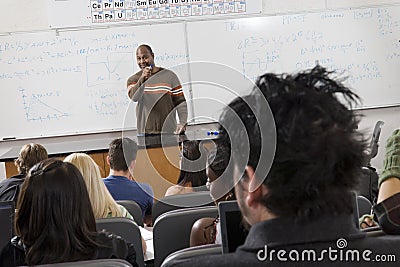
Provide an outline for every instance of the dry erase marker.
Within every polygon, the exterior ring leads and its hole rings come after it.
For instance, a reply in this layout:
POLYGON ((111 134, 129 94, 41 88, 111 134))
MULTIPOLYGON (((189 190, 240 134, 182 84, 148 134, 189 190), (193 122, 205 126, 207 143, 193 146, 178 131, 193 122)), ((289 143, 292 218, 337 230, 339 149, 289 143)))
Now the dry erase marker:
POLYGON ((2 140, 5 141, 12 140, 16 140, 16 137, 3 137, 2 140))
POLYGON ((154 66, 152 65, 154 64, 151 64, 146 67, 146 68, 150 70, 152 70, 154 66))

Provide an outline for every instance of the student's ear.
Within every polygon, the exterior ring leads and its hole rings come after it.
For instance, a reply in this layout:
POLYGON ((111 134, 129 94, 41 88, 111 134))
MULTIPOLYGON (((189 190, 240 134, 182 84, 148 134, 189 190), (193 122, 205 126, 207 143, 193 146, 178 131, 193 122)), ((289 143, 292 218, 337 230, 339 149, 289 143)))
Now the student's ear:
POLYGON ((132 160, 129 166, 128 167, 130 170, 131 171, 133 172, 136 162, 136 160, 132 160))
POLYGON ((255 207, 259 204, 260 200, 263 196, 263 187, 257 183, 258 179, 256 177, 254 170, 251 166, 247 165, 245 169, 246 174, 249 180, 248 181, 248 193, 246 199, 247 205, 250 207, 255 207))
POLYGON ((108 165, 109 167, 110 165, 110 159, 109 155, 107 155, 106 160, 106 161, 108 165))
POLYGON ((128 167, 128 170, 130 175, 133 181, 133 174, 136 161, 137 160, 132 160, 128 167))

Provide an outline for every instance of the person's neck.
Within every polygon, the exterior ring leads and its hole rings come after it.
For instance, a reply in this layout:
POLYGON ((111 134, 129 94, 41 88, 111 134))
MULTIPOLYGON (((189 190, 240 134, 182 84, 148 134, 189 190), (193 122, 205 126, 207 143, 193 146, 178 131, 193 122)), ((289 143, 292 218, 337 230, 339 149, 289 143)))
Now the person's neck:
POLYGON ((131 180, 132 180, 129 170, 125 171, 119 171, 111 169, 110 170, 109 175, 116 176, 123 176, 131 180))
POLYGON ((262 213, 260 217, 260 221, 261 221, 269 220, 274 219, 279 217, 271 212, 267 211, 267 212, 262 213))
POLYGON ((154 74, 158 72, 158 70, 159 72, 161 68, 156 66, 154 66, 151 73, 154 74))
POLYGON ((249 218, 248 222, 252 225, 259 222, 271 220, 279 217, 267 209, 264 205, 260 204, 259 204, 256 209, 253 209, 252 211, 252 215, 254 215, 249 218))

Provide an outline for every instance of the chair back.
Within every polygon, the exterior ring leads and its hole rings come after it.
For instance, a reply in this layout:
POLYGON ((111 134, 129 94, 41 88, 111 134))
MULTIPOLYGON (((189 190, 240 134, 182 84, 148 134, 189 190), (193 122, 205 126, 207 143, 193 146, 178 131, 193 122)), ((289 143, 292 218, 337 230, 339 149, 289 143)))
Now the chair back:
POLYGON ((158 217, 154 225, 153 230, 154 259, 154 266, 159 267, 166 257, 173 252, 190 246, 190 232, 195 221, 204 217, 218 217, 218 208, 215 206, 207 206, 205 207, 189 208, 170 211, 163 214, 158 217))
POLYGON ((14 202, 12 201, 1 201, 0 204, 0 250, 10 241, 14 234, 13 228, 14 214, 15 209, 14 208, 14 202))
POLYGON ((377 197, 378 193, 378 175, 375 168, 374 168, 370 166, 367 166, 362 168, 360 179, 361 177, 360 182, 357 187, 357 195, 360 195, 366 197, 371 203, 375 201, 377 197))
POLYGON ((131 200, 117 200, 116 202, 120 205, 124 206, 133 217, 137 225, 144 227, 143 217, 142 215, 142 211, 140 207, 135 201, 131 200))
POLYGON ((128 242, 133 244, 136 254, 136 261, 139 267, 145 267, 143 252, 140 229, 137 224, 133 220, 126 218, 115 217, 113 218, 102 218, 96 220, 96 226, 98 231, 104 230, 111 233, 115 234, 123 238, 128 242))
POLYGON ((357 199, 358 213, 358 217, 360 217, 365 214, 371 214, 372 205, 370 201, 365 197, 360 195, 357 195, 357 199))
MULTIPOLYGON (((124 260, 120 259, 97 259, 95 260, 79 261, 71 262, 57 263, 53 264, 35 265, 37 267, 49 267, 53 266, 58 267, 132 267, 132 265, 128 262, 124 260)), ((26 266, 20 266, 23 267, 28 267, 26 266)))
POLYGON ((193 257, 203 255, 215 255, 222 254, 222 246, 219 244, 209 244, 205 245, 187 248, 175 252, 166 257, 161 266, 162 267, 169 267, 174 264, 175 261, 183 260, 192 258, 193 257))
POLYGON ((215 205, 210 195, 209 191, 199 191, 197 192, 182 194, 174 195, 163 197, 153 204, 152 211, 152 219, 153 225, 159 216, 164 213, 170 211, 178 209, 182 209, 195 207, 208 206, 213 206, 215 205))

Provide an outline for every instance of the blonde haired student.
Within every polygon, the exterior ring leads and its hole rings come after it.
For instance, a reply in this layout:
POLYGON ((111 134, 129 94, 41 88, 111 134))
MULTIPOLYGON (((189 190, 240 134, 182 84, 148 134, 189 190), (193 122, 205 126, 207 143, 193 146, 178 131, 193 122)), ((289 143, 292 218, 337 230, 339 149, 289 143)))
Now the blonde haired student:
MULTIPOLYGON (((88 155, 84 153, 72 153, 64 159, 64 162, 69 162, 76 166, 82 174, 85 182, 94 214, 96 219, 102 218, 113 217, 125 217, 133 219, 132 215, 121 205, 117 204, 109 192, 102 179, 99 168, 95 161, 88 155)), ((142 237, 142 243, 143 253, 145 254, 147 247, 147 245, 142 237)))
POLYGON ((107 189, 102 180, 99 168, 95 161, 88 155, 84 153, 74 153, 67 156, 64 160, 64 162, 69 162, 76 166, 82 174, 84 178, 94 213, 96 219, 102 218, 113 217, 125 217, 133 219, 132 215, 126 210, 126 208, 116 203, 107 189))

